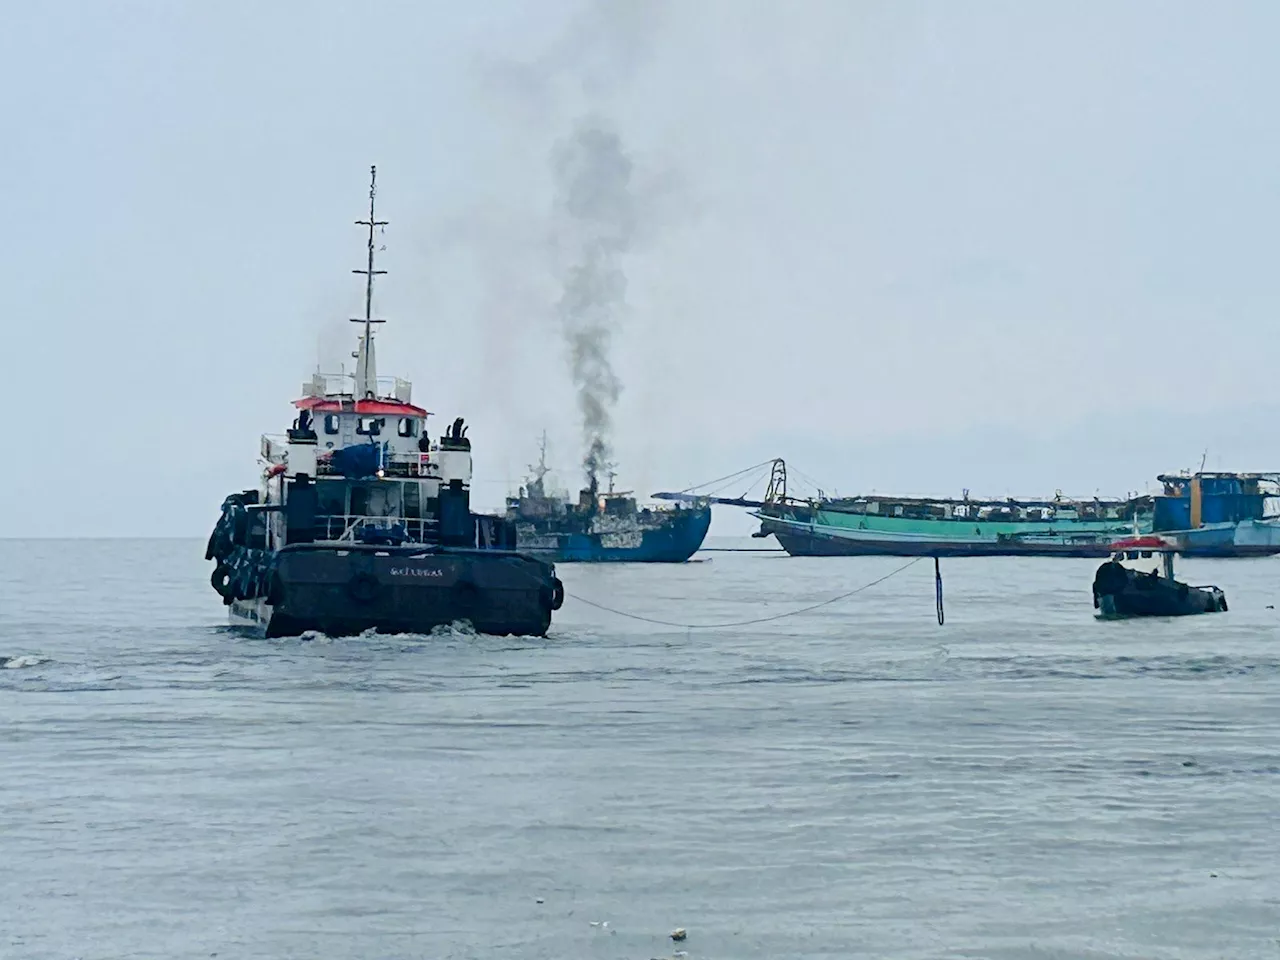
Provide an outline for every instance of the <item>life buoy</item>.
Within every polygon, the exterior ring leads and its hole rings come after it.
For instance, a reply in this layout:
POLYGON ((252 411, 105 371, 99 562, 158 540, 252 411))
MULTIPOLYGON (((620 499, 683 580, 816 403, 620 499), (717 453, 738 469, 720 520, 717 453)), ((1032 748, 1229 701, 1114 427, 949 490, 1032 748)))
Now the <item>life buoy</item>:
POLYGON ((380 589, 380 584, 376 577, 366 571, 356 574, 347 584, 348 593, 354 601, 364 604, 371 603, 377 596, 380 589))
POLYGON ((287 465, 284 463, 279 463, 274 465, 266 471, 266 478, 272 478, 282 473, 287 469, 287 465))

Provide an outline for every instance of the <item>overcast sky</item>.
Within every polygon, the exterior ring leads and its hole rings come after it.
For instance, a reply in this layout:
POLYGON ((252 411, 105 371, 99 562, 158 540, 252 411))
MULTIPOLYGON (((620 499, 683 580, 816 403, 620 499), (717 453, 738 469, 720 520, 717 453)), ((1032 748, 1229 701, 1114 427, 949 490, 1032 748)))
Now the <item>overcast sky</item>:
MULTIPOLYGON (((585 114, 606 118, 632 158, 641 229, 625 262, 628 306, 610 348, 622 388, 613 437, 621 484, 647 494, 711 479, 778 454, 840 493, 1123 494, 1179 467, 1280 468, 1275 441, 1280 153, 1274 98, 1280 83, 1280 4, 767 1, 701 0, 649 4, 360 2, 47 2, 8 7, 0 44, 7 365, 14 412, 0 488, 0 535, 204 535, 227 492, 256 485, 258 435, 287 427, 301 382, 322 358, 332 363, 353 349, 363 242, 358 230, 370 163, 378 163, 387 275, 378 293, 380 373, 413 379, 416 400, 446 420, 465 415, 476 450, 476 500, 497 507, 548 430, 566 485, 576 487, 583 448, 547 255, 552 149, 585 114)), ((739 532, 751 524, 726 511, 714 531, 739 532)))

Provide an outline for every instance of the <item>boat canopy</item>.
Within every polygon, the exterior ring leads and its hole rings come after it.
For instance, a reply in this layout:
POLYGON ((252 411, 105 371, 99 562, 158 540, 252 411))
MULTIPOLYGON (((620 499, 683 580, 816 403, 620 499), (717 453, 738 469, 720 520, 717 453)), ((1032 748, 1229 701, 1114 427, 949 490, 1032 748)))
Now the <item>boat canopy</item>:
POLYGON ((1153 535, 1128 537, 1115 541, 1110 545, 1110 549, 1113 553, 1130 552, 1130 551, 1172 553, 1177 552, 1177 545, 1168 539, 1153 535))

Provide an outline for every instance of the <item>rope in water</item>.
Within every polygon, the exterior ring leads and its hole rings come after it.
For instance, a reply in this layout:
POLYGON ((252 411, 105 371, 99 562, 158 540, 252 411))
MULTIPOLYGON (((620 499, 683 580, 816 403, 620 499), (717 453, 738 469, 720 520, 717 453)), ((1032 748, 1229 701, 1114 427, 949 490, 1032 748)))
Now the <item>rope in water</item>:
POLYGON ((630 613, 603 605, 571 593, 565 592, 567 596, 594 608, 630 619, 653 624, 686 629, 716 629, 752 625, 779 620, 809 612, 841 601, 886 581, 919 562, 925 557, 917 557, 879 578, 838 596, 794 610, 779 614, 739 621, 707 624, 693 624, 669 621, 630 613))
POLYGON ((937 622, 940 626, 944 624, 945 618, 943 602, 943 585, 940 567, 939 558, 935 556, 936 601, 937 622))

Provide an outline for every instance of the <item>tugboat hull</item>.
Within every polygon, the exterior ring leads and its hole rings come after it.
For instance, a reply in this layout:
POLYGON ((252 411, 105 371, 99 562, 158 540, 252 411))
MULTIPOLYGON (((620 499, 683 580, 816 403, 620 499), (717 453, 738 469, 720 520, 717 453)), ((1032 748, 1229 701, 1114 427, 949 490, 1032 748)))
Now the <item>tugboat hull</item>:
POLYGON ((563 588, 550 564, 521 554, 496 551, 319 543, 284 547, 276 555, 267 596, 231 601, 231 617, 264 632, 268 637, 293 636, 313 630, 332 636, 350 636, 373 630, 383 633, 422 633, 460 621, 468 621, 479 633, 545 636, 553 613, 563 602, 563 588))
POLYGON ((1128 569, 1112 560, 1098 567, 1093 586, 1094 604, 1102 618, 1113 619, 1136 617, 1168 617, 1227 611, 1227 603, 1223 591, 1215 586, 1196 587, 1151 573, 1139 573, 1128 569))

